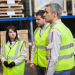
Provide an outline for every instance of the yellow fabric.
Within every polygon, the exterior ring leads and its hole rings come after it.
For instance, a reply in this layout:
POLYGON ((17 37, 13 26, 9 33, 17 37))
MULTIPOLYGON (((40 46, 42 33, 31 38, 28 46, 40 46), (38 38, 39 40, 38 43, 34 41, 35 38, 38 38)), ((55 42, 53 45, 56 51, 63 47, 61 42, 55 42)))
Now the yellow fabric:
MULTIPOLYGON (((24 60, 22 63, 11 68, 3 66, 3 75, 24 75, 25 62, 24 60)), ((10 56, 13 57, 15 56, 16 47, 17 47, 19 41, 17 41, 14 46, 10 49, 11 48, 7 45, 9 44, 5 44, 6 57, 10 56)), ((20 56, 20 52, 23 42, 22 40, 20 43, 20 44, 17 57, 18 59, 20 56)), ((9 59, 7 59, 8 64, 9 64, 15 60, 9 59)), ((5 58, 5 53, 4 56, 5 58)))
MULTIPOLYGON (((45 50, 40 48, 35 48, 34 60, 34 64, 37 65, 39 65, 41 67, 45 67, 46 68, 48 63, 48 59, 47 61, 46 56, 48 57, 49 54, 48 51, 45 50)), ((50 28, 50 26, 48 26, 46 30, 45 30, 41 36, 40 35, 40 30, 39 28, 35 35, 34 39, 35 43, 35 45, 44 46, 45 46, 45 42, 47 34, 50 28)))
MULTIPOLYGON (((71 31, 61 22, 62 23, 57 23, 57 24, 53 26, 49 33, 50 33, 52 29, 56 29, 59 30, 62 36, 61 46, 60 47, 68 45, 75 42, 73 42, 73 37, 71 31)), ((58 60, 57 65, 55 71, 59 71, 72 69, 74 65, 74 56, 73 56, 70 58, 66 59, 58 60)), ((60 50, 59 54, 59 58, 61 56, 69 55, 73 53, 74 51, 74 47, 71 47, 66 49, 60 50)), ((46 38, 46 40, 47 40, 47 39, 46 38)), ((48 44, 48 41, 47 42, 48 44)))

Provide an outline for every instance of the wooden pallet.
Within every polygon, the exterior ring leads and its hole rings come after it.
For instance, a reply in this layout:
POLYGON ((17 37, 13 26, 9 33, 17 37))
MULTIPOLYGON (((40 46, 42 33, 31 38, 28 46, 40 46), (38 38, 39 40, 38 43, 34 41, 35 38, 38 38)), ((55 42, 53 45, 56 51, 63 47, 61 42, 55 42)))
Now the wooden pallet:
MULTIPOLYGON (((7 14, 7 13, 6 9, 5 11, 0 11, 0 15, 3 14, 7 14)), ((22 10, 14 10, 15 13, 22 13, 22 10)))
POLYGON ((18 14, 12 15, 2 14, 1 16, 0 14, 0 19, 3 18, 17 18, 24 17, 24 14, 18 14))
MULTIPOLYGON (((8 1, 6 0, 0 0, 0 2, 3 1, 8 1)), ((17 1, 22 1, 20 0, 14 0, 17 1)))
POLYGON ((16 3, 15 5, 7 5, 6 3, 2 3, 1 5, 0 3, 0 10, 15 10, 20 9, 24 9, 23 6, 24 5, 20 5, 16 3))
MULTIPOLYGON (((0 4, 3 3, 7 3, 7 0, 0 0, 0 4)), ((18 3, 22 0, 15 0, 15 3, 18 3)))

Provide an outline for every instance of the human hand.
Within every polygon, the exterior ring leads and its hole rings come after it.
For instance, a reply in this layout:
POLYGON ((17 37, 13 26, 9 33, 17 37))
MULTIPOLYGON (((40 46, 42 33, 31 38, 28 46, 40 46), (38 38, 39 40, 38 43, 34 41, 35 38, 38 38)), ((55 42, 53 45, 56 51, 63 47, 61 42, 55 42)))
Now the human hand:
POLYGON ((30 64, 30 67, 33 69, 35 69, 35 65, 34 64, 30 64))
POLYGON ((15 66, 15 62, 14 61, 10 63, 9 66, 11 68, 15 66))
POLYGON ((3 64, 7 67, 9 67, 7 60, 6 62, 5 60, 3 64))

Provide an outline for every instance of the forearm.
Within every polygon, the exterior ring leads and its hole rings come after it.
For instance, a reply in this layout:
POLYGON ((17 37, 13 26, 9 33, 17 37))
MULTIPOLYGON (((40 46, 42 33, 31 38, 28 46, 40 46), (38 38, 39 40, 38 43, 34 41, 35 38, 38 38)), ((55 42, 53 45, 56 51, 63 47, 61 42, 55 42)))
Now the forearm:
POLYGON ((31 59, 30 63, 34 63, 34 58, 35 48, 35 44, 33 40, 31 51, 31 59))
POLYGON ((17 65, 18 65, 24 61, 25 61, 26 57, 22 55, 22 56, 18 58, 14 61, 16 66, 17 65))
POLYGON ((57 62, 58 62, 59 52, 60 51, 60 44, 61 44, 62 36, 61 35, 61 33, 58 30, 53 30, 49 36, 48 39, 49 38, 48 41, 49 41, 48 49, 49 48, 49 62, 48 63, 49 65, 48 66, 47 74, 46 75, 53 75, 55 71, 57 65, 57 62), (52 36, 52 39, 51 36, 52 36), (53 34, 53 35, 52 34, 53 34), (51 38, 51 39, 50 38, 51 38))
POLYGON ((47 74, 45 75, 53 75, 54 74, 57 63, 58 62, 55 62, 51 60, 50 61, 50 65, 48 67, 47 74))
POLYGON ((50 49, 49 54, 49 56, 48 64, 50 64, 46 67, 49 68, 47 70, 47 74, 45 75, 53 75, 55 71, 58 60, 58 53, 55 52, 54 49, 55 48, 50 49))
POLYGON ((1 47, 1 60, 3 64, 5 60, 6 61, 5 57, 4 59, 3 51, 3 47, 1 47))

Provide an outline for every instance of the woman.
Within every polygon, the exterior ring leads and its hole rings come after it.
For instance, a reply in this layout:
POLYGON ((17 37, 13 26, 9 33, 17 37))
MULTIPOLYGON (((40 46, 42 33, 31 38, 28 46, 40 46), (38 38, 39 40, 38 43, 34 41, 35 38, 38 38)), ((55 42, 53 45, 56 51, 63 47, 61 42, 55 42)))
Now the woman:
POLYGON ((3 75, 24 75, 25 62, 27 51, 26 52, 25 42, 18 39, 17 31, 15 27, 11 25, 12 26, 8 26, 6 32, 6 41, 3 41, 2 44, 1 53, 2 57, 1 55, 1 60, 4 65, 3 66, 3 75))

